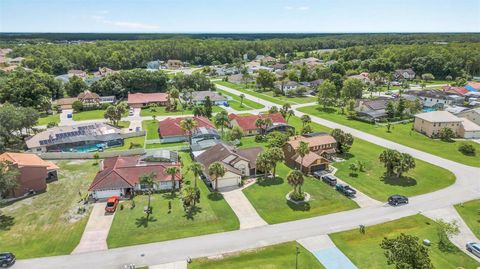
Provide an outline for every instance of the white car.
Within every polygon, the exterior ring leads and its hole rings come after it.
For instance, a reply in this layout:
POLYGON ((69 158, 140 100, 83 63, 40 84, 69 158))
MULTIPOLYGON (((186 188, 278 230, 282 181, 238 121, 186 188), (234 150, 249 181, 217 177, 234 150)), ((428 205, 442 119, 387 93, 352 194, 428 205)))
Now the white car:
POLYGON ((480 243, 470 242, 466 244, 466 249, 470 252, 476 256, 480 258, 480 243))

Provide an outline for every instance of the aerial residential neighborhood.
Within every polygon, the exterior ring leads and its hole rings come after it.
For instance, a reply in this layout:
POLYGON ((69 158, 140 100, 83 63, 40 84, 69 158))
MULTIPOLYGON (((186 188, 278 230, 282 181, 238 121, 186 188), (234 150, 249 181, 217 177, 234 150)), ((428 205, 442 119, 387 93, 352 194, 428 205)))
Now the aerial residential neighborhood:
POLYGON ((242 1, 234 4, 230 1, 69 1, 4 0, 0 4, 0 267, 25 269, 88 268, 111 269, 284 269, 329 269, 382 268, 421 269, 480 268, 480 2, 467 0, 417 1, 242 1))

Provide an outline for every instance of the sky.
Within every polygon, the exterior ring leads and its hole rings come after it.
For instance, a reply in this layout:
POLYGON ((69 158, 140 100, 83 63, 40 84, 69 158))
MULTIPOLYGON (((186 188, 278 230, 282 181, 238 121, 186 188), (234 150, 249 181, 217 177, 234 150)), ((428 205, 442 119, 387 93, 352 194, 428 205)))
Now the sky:
POLYGON ((0 0, 0 32, 57 32, 146 33, 341 33, 370 32, 480 32, 480 0, 263 0, 109 0, 0 0))

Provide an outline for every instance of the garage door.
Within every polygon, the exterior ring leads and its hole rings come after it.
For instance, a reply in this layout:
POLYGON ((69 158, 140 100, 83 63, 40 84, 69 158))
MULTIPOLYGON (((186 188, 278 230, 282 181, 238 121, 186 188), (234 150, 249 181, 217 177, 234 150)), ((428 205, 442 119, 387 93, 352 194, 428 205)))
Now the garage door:
POLYGON ((240 177, 233 177, 229 178, 223 178, 218 181, 218 187, 220 188, 236 186, 240 183, 240 177))
POLYGON ((316 171, 325 170, 326 166, 325 164, 321 164, 319 165, 311 166, 311 173, 315 172, 316 171))
POLYGON ((101 199, 108 198, 112 196, 121 196, 122 194, 122 190, 118 189, 116 190, 109 190, 95 191, 94 196, 94 198, 101 199))

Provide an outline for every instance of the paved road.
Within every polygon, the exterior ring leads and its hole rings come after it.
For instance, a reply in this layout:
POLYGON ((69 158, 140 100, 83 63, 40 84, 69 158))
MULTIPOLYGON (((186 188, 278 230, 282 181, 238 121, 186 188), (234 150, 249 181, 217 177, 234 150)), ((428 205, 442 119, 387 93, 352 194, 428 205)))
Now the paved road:
MULTIPOLYGON (((456 175, 457 179, 454 184, 444 189, 432 193, 411 197, 408 205, 394 208, 386 205, 379 205, 371 207, 357 209, 296 221, 247 229, 162 242, 81 254, 24 260, 19 261, 14 268, 70 268, 74 269, 95 268, 109 269, 120 268, 127 263, 134 263, 140 265, 159 264, 183 260, 188 257, 202 257, 260 247, 315 236, 357 228, 361 225, 373 225, 424 212, 442 208, 463 202, 480 198, 480 169, 461 164, 448 160, 414 149, 329 121, 311 115, 312 121, 333 128, 341 128, 351 133, 355 136, 381 146, 406 152, 417 158, 450 170, 456 175)), ((240 93, 227 87, 221 88, 235 94, 240 93)), ((260 102, 267 107, 272 106, 270 102, 264 100, 260 102)), ((256 100, 257 98, 246 95, 247 99, 256 100)), ((305 113, 296 111, 298 117, 305 113)))

